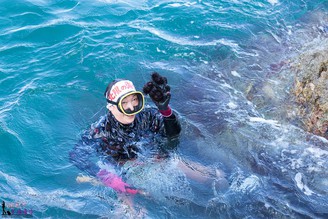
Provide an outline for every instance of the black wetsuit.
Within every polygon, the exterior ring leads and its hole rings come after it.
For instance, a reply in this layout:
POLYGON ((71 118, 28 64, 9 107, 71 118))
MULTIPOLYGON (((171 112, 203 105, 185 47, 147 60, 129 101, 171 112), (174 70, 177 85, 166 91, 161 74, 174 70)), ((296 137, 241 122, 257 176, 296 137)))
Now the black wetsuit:
POLYGON ((181 131, 181 127, 177 117, 174 113, 169 117, 163 117, 156 108, 145 108, 142 112, 138 113, 133 123, 126 125, 119 123, 110 112, 105 116, 101 117, 99 121, 91 125, 90 129, 84 132, 81 139, 70 154, 70 159, 72 163, 82 170, 87 172, 92 175, 96 175, 100 168, 92 160, 92 156, 95 154, 104 158, 111 163, 115 162, 120 163, 137 157, 140 151, 137 143, 145 139, 155 142, 157 138, 167 137, 171 139, 177 137, 181 131))

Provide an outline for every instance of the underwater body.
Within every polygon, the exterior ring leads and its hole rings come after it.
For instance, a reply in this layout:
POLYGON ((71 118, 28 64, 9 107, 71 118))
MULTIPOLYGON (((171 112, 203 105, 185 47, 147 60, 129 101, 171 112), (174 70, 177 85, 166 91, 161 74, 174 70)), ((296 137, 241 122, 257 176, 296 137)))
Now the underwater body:
MULTIPOLYGON (((146 160, 142 166, 134 167, 127 172, 128 182, 147 191, 149 196, 134 196, 134 205, 143 211, 142 217, 147 218, 328 218, 328 140, 304 131, 297 121, 288 119, 285 113, 289 102, 294 75, 287 71, 289 61, 301 53, 306 53, 304 46, 310 43, 321 48, 323 39, 328 37, 328 2, 323 0, 277 0, 143 1, 120 1, 104 0, 92 1, 0 0, 0 201, 6 201, 7 209, 23 216, 31 216, 35 218, 134 218, 125 208, 111 188, 89 183, 78 183, 75 178, 85 174, 69 161, 69 153, 86 129, 106 113, 104 92, 108 83, 116 78, 126 78, 133 81, 138 90, 149 80, 151 72, 156 71, 167 77, 172 93, 171 106, 180 116, 182 131, 177 148, 171 155, 178 159, 192 161, 223 172, 229 185, 223 189, 220 185, 195 183, 185 178, 170 160, 156 164, 146 160)), ((143 147, 147 147, 147 142, 139 142, 143 147)), ((147 104, 152 104, 149 98, 147 104)))

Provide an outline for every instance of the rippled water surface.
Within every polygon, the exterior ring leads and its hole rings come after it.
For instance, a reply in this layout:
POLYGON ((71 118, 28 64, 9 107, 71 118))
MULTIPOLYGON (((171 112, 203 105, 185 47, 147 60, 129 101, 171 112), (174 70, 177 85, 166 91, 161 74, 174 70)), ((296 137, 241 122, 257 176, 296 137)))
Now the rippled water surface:
POLYGON ((182 176, 171 161, 154 165, 150 162, 144 166, 129 172, 130 182, 148 188, 149 196, 135 196, 134 201, 138 217, 153 218, 328 218, 328 144, 327 140, 302 131, 297 122, 286 119, 285 110, 294 76, 288 73, 288 62, 303 51, 303 45, 314 42, 321 46, 319 38, 326 38, 328 33, 328 3, 323 0, 257 0, 145 1, 120 1, 104 0, 92 1, 0 0, 0 199, 16 210, 31 210, 34 218, 135 218, 132 212, 126 209, 112 190, 103 186, 76 182, 76 177, 84 173, 69 162, 68 155, 84 130, 106 112, 103 94, 108 82, 115 78, 127 78, 133 81, 139 90, 148 79, 151 72, 157 71, 166 76, 172 88, 171 106, 180 114, 183 130, 178 148, 173 156, 177 159, 190 160, 223 172, 229 185, 223 188, 214 183, 203 184, 190 181, 182 176))

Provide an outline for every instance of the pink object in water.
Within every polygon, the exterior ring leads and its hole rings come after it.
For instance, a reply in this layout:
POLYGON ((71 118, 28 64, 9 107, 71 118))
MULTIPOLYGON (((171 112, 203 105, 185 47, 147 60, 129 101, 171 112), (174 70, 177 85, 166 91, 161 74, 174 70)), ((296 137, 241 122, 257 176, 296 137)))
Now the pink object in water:
POLYGON ((133 188, 128 184, 123 181, 122 178, 117 175, 103 169, 99 171, 97 175, 100 180, 107 186, 113 188, 115 191, 123 193, 136 194, 139 192, 138 190, 133 188))

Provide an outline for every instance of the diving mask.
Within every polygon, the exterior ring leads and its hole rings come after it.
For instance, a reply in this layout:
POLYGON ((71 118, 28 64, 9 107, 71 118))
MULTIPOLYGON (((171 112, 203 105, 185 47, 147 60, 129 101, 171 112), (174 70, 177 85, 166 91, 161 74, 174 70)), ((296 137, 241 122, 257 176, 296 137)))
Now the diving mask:
POLYGON ((136 114, 143 110, 144 106, 144 95, 140 92, 135 90, 135 88, 132 82, 127 80, 116 80, 111 83, 107 88, 105 94, 107 98, 107 102, 110 104, 116 105, 119 111, 125 115, 131 116, 136 114))

